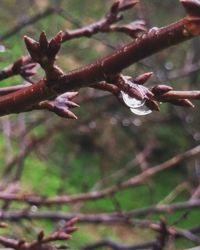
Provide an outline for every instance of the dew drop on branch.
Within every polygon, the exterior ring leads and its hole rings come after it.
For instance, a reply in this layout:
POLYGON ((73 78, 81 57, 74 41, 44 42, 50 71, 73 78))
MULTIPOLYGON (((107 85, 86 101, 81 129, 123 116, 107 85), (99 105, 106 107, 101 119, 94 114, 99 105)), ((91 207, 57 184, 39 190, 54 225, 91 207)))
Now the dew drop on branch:
POLYGON ((124 103, 129 107, 134 108, 136 108, 144 105, 144 100, 139 100, 130 96, 126 93, 122 91, 121 92, 124 103))
MULTIPOLYGON (((121 91, 121 93, 124 103, 130 108, 131 112, 135 114, 140 116, 149 114, 152 112, 145 104, 145 97, 143 100, 139 100, 135 98, 130 96, 126 93, 123 91, 121 91)), ((146 92, 146 88, 144 86, 136 84, 130 81, 128 78, 124 77, 123 77, 126 84, 133 88, 137 88, 138 91, 140 91, 141 95, 145 96, 146 92)))
MULTIPOLYGON (((136 98, 130 96, 126 93, 123 91, 121 91, 122 97, 124 102, 128 107, 132 108, 136 108, 141 106, 144 105, 145 100, 139 100, 136 98)), ((128 77, 123 76, 123 78, 126 84, 133 88, 136 88, 141 94, 141 95, 145 96, 145 87, 144 87, 141 85, 139 85, 131 81, 130 81, 128 77)))

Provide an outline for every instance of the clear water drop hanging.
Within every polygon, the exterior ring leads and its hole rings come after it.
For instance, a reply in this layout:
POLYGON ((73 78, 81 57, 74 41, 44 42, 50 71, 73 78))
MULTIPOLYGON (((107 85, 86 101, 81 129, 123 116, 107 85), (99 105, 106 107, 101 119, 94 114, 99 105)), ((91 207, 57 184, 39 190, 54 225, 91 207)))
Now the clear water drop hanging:
POLYGON ((149 109, 145 104, 145 102, 143 105, 137 108, 130 108, 131 112, 137 115, 142 116, 147 115, 153 112, 152 111, 152 110, 149 109))
POLYGON ((124 102, 128 107, 135 108, 139 107, 143 105, 144 105, 144 100, 139 100, 135 98, 130 96, 126 93, 122 91, 121 90, 122 97, 124 102))
MULTIPOLYGON (((121 91, 122 97, 124 102, 128 107, 132 108, 136 108, 141 106, 144 105, 145 100, 139 100, 136 98, 130 96, 126 93, 123 91, 121 91)), ((141 95, 145 96, 145 88, 141 85, 139 85, 129 80, 128 77, 124 77, 123 75, 123 78, 126 84, 127 84, 131 87, 133 88, 137 88, 137 89, 141 94, 141 95)))

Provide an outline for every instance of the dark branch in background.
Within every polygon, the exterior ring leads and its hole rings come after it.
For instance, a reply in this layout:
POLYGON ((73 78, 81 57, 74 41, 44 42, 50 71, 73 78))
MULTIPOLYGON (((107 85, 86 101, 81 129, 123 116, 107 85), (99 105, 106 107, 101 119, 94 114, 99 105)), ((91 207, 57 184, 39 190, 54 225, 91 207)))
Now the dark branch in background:
POLYGON ((111 197, 109 196, 124 189, 140 185, 148 178, 153 176, 158 173, 174 166, 181 162, 185 161, 200 154, 200 146, 191 149, 181 154, 177 155, 166 161, 156 166, 149 168, 141 173, 129 179, 122 182, 117 185, 112 186, 103 190, 98 191, 94 191, 86 193, 72 195, 64 196, 66 195, 61 196, 48 198, 28 195, 28 196, 24 195, 8 194, 0 193, 0 199, 10 201, 14 201, 25 202, 29 204, 40 205, 51 205, 56 204, 75 203, 85 201, 94 200, 106 197, 111 197))
POLYGON ((93 243, 89 244, 81 248, 81 250, 89 250, 98 249, 106 247, 108 247, 114 250, 133 250, 146 249, 144 250, 153 249, 157 246, 157 241, 155 240, 156 241, 147 242, 139 244, 131 245, 125 245, 115 241, 107 239, 93 243))
MULTIPOLYGON (((63 219, 68 220, 74 217, 78 218, 80 223, 104 223, 108 224, 123 223, 127 224, 128 220, 133 220, 133 222, 137 224, 137 219, 134 218, 138 217, 147 216, 155 214, 168 214, 172 213, 176 211, 180 211, 190 209, 199 209, 200 205, 200 200, 195 200, 193 201, 189 201, 171 204, 169 205, 156 205, 144 208, 137 209, 130 211, 119 213, 118 212, 104 213, 87 214, 81 213, 69 213, 54 211, 50 211, 32 212, 28 209, 22 210, 17 210, 5 211, 1 210, 0 218, 3 222, 5 220, 11 221, 23 219, 34 219, 38 220, 43 219, 56 220, 61 220, 63 219)), ((12 193, 11 195, 7 195, 7 199, 5 199, 7 201, 12 198, 12 193)), ((4 199, 3 195, 1 193, 1 199, 5 200, 4 199)), ((34 203, 29 202, 33 205, 34 203)), ((13 199, 12 201, 14 201, 14 197, 13 199)))
POLYGON ((44 11, 37 14, 31 17, 24 17, 23 20, 16 24, 12 29, 7 32, 3 33, 5 34, 0 35, 0 41, 3 41, 9 38, 14 35, 27 26, 34 24, 34 23, 39 21, 39 20, 44 18, 52 14, 57 11, 58 11, 57 9, 52 7, 48 7, 48 8, 44 10, 44 11))
POLYGON ((0 237, 0 242, 3 246, 13 248, 11 249, 20 250, 54 250, 59 249, 55 247, 50 243, 57 241, 65 241, 70 239, 73 232, 77 230, 77 229, 78 228, 73 225, 78 221, 76 220, 78 219, 74 218, 66 222, 64 226, 51 234, 47 236, 46 237, 43 231, 39 233, 36 240, 32 242, 27 242, 24 240, 17 240, 11 239, 1 236, 0 237))
POLYGON ((126 34, 133 38, 136 38, 138 34, 139 33, 146 30, 144 24, 144 22, 140 20, 136 21, 133 22, 129 24, 119 25, 112 25, 120 21, 123 17, 121 13, 121 12, 125 11, 124 10, 132 8, 137 2, 138 4, 138 0, 133 0, 129 1, 116 1, 112 6, 106 16, 99 21, 91 24, 87 26, 73 30, 65 30, 64 33, 63 37, 63 41, 67 41, 75 38, 84 37, 90 37, 95 34, 101 32, 121 32, 126 34))
MULTIPOLYGON (((100 21, 76 30, 68 30, 63 33, 62 41, 60 42, 65 42, 69 40, 84 36, 88 36, 88 32, 90 37, 91 36, 99 32, 103 32, 119 31, 116 27, 111 29, 111 24, 117 22, 123 18, 121 12, 125 10, 133 7, 138 1, 136 0, 132 0, 127 2, 121 1, 120 4, 114 3, 107 15, 100 21)), ((144 25, 142 21, 135 21, 137 22, 131 24, 130 27, 127 26, 124 31, 123 29, 120 25, 119 29, 123 30, 119 32, 121 32, 134 34, 135 36, 140 32, 145 30, 144 25)), ((10 77, 16 74, 21 74, 18 72, 13 72, 12 70, 12 66, 13 65, 9 66, 4 70, 0 71, 0 80, 10 77)), ((27 64, 31 63, 32 61, 31 57, 26 56, 23 60, 23 64, 21 58, 19 58, 16 62, 20 61, 21 63, 20 67, 27 67, 26 63, 27 64)), ((51 7, 46 10, 45 9, 44 14, 49 11, 47 10, 52 10, 52 12, 62 13, 61 9, 59 9, 55 7, 53 8, 51 7)), ((41 20, 39 19, 44 17, 42 12, 40 16, 40 13, 33 17, 34 22, 41 20)), ((21 23, 16 26, 21 28, 16 30, 16 32, 20 32, 18 31, 25 26, 26 26, 26 22, 21 23)), ((27 25, 32 24, 34 23, 27 21, 27 25)), ((7 33, 13 33, 13 31, 12 30, 7 33)), ((32 18, 29 19, 32 20, 32 18)))
POLYGON ((185 238, 190 240, 191 242, 199 244, 200 240, 200 238, 194 234, 200 232, 200 228, 198 227, 187 230, 181 230, 177 231, 175 228, 167 226, 165 222, 161 220, 160 224, 152 224, 155 230, 159 232, 159 234, 156 240, 142 243, 139 244, 125 245, 115 241, 107 239, 103 240, 93 243, 87 245, 81 248, 83 250, 87 250, 98 249, 104 247, 109 247, 114 250, 133 250, 146 249, 160 250, 164 249, 167 240, 170 235, 174 238, 185 238))
MULTIPOLYGON (((164 238, 169 236, 185 238, 193 242, 200 244, 200 238, 196 234, 200 232, 200 227, 195 227, 187 230, 183 229, 178 229, 173 226, 168 226, 165 222, 159 223, 152 222, 148 220, 142 220, 132 219, 132 217, 125 213, 120 214, 116 215, 102 214, 84 214, 74 213, 50 212, 46 211, 40 212, 30 212, 26 210, 22 211, 1 211, 1 219, 8 221, 17 221, 23 219, 30 219, 39 220, 46 219, 55 221, 62 220, 72 220, 76 215, 80 223, 91 223, 96 224, 100 223, 109 224, 125 224, 125 225, 129 224, 130 226, 136 225, 143 228, 147 228, 160 233, 164 234, 164 238), (165 224, 163 228, 163 223, 165 224)), ((163 239, 159 239, 160 244, 165 244, 161 242, 163 239)))

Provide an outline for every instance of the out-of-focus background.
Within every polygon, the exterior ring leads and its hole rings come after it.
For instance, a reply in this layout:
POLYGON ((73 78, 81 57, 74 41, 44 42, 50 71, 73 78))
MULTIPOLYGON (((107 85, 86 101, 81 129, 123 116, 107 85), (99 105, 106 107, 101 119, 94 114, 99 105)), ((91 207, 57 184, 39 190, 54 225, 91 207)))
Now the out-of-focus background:
MULTIPOLYGON (((101 190, 129 179, 147 169, 163 162, 177 154, 185 151, 199 144, 200 139, 199 120, 200 122, 199 103, 195 101, 195 108, 185 108, 161 103, 161 111, 144 116, 138 116, 133 114, 116 100, 114 96, 102 91, 89 88, 80 89, 76 102, 82 107, 73 109, 79 120, 66 120, 46 111, 36 111, 1 117, 0 122, 1 131, 0 138, 0 154, 1 192, 19 193, 25 195, 30 193, 46 197, 75 194, 101 190)), ((72 29, 86 25, 98 20, 105 15, 113 1, 101 0, 42 0, 0 0, 0 68, 2 69, 13 62, 19 57, 27 54, 23 39, 24 34, 37 40, 41 31, 45 31, 49 39, 61 30, 72 29), (43 13, 51 7, 58 9, 48 13, 38 21, 24 27, 13 35, 11 30, 18 24, 39 13, 43 13)), ((156 204, 169 204, 188 200, 199 184, 200 172, 200 158, 185 161, 148 179, 139 186, 122 190, 113 195, 101 199, 69 204, 50 206, 46 208, 14 202, 6 202, 1 199, 1 209, 10 210, 30 209, 33 213, 45 210, 69 213, 82 213, 89 214, 127 211, 156 204)), ((200 61, 200 54, 199 37, 190 41, 173 47, 140 62, 128 68, 123 74, 134 76, 153 70, 154 74, 148 82, 148 86, 167 83, 176 89, 187 90, 198 89, 200 78, 198 68, 200 61)), ((58 65, 66 72, 99 58, 126 43, 131 41, 131 37, 118 33, 100 33, 88 38, 79 38, 63 43, 58 60, 58 65)), ((87 243, 107 238, 127 243, 136 243, 151 240, 155 235, 151 230, 128 225, 93 223, 80 223, 80 228, 67 243, 71 249, 79 249, 87 243)), ((141 0, 141 4, 131 10, 123 13, 124 19, 120 22, 127 23, 139 19, 144 19, 148 28, 163 26, 175 21, 184 16, 184 10, 178 0, 153 1, 141 0)), ((2 235, 6 235, 17 238, 33 239, 42 228, 47 234, 63 223, 63 220, 21 220, 9 222, 7 229, 0 229, 2 235)), ((175 224, 181 228, 189 228, 199 225, 199 209, 188 211, 187 216, 175 224)), ((25 81, 18 76, 1 81, 1 87, 20 84, 25 81)), ((172 224, 187 211, 186 210, 164 215, 167 222, 172 224)), ((175 249, 184 249, 193 245, 191 241, 177 240, 175 249)), ((146 216, 140 219, 159 220, 161 214, 146 216)), ((44 75, 39 68, 35 81, 44 75)))

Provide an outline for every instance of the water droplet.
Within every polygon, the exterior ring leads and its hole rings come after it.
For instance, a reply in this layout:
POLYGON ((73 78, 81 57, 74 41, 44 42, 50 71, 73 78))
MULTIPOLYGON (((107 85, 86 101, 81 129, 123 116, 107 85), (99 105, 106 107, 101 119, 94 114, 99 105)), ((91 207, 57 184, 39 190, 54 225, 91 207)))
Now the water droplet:
POLYGON ((137 115, 141 116, 146 115, 152 113, 152 109, 151 111, 147 106, 146 108, 145 102, 143 105, 137 108, 130 108, 131 112, 137 115))
POLYGON ((122 91, 121 90, 122 97, 124 102, 128 107, 135 108, 139 107, 143 105, 145 101, 143 100, 139 100, 130 96, 126 93, 122 91))
MULTIPOLYGON (((126 93, 123 91, 121 91, 122 97, 124 102, 128 107, 132 108, 136 108, 141 106, 144 105, 145 100, 139 100, 135 98, 130 96, 126 93)), ((146 90, 145 86, 139 85, 129 80, 129 77, 127 77, 123 76, 123 78, 126 84, 127 84, 131 87, 133 88, 137 88, 137 89, 141 94, 141 95, 145 96, 146 90)))
POLYGON ((174 66, 173 62, 169 61, 167 61, 164 66, 166 66, 164 67, 168 70, 172 70, 174 66))
POLYGON ((4 45, 0 45, 0 53, 2 53, 6 51, 6 49, 4 45))
POLYGON ((31 209, 30 208, 31 212, 35 213, 36 211, 37 213, 38 207, 34 205, 30 207, 32 208, 31 209))

